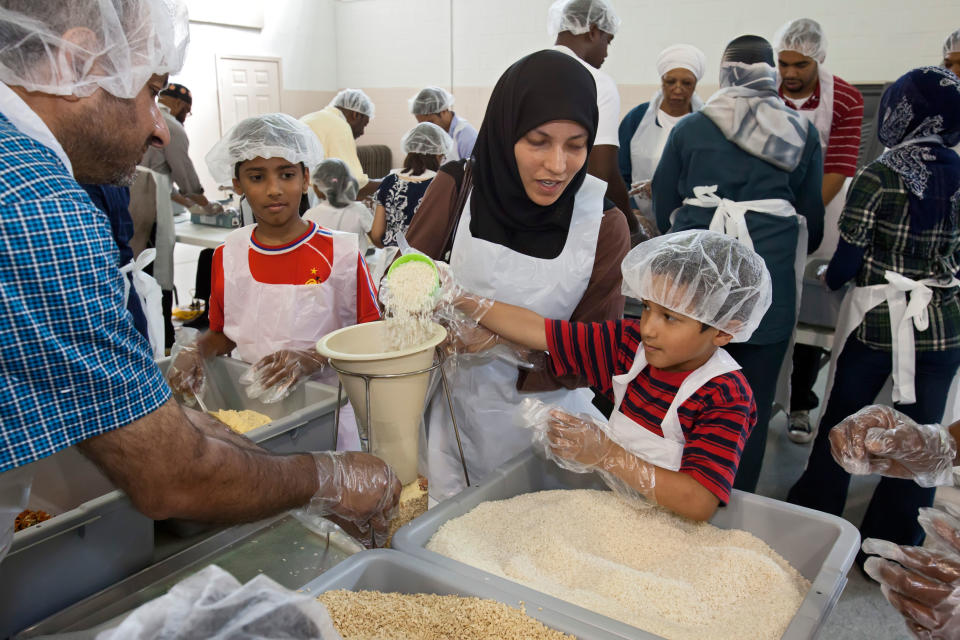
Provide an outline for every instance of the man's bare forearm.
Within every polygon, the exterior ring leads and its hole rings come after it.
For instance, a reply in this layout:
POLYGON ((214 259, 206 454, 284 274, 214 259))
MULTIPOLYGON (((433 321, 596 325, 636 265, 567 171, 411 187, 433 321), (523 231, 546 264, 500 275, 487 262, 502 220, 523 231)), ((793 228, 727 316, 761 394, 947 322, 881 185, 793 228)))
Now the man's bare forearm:
POLYGON ((137 508, 154 519, 177 517, 205 521, 231 523, 254 521, 307 503, 317 491, 318 479, 315 462, 309 454, 279 456, 252 447, 241 447, 227 440, 207 435, 191 423, 172 399, 152 413, 131 424, 80 443, 80 450, 98 465, 114 483, 128 494, 137 508))

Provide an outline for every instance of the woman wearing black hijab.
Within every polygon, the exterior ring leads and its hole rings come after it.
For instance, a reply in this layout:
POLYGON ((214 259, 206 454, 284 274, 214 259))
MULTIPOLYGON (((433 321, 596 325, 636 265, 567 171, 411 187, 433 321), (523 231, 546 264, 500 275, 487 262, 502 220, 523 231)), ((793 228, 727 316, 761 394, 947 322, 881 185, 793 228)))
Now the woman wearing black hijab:
MULTIPOLYGON (((447 259, 460 285, 473 293, 526 307, 548 317, 588 322, 621 317, 624 300, 620 290, 620 263, 629 249, 629 232, 623 214, 604 198, 605 183, 587 174, 586 164, 597 126, 596 88, 593 78, 578 61, 557 51, 539 51, 518 61, 502 75, 491 96, 468 170, 461 161, 444 166, 428 190, 406 236, 410 245, 437 259, 447 259)), ((452 372, 452 393, 471 484, 531 444, 529 432, 516 424, 521 399, 537 397, 577 413, 595 413, 585 378, 554 376, 545 365, 531 373, 494 357, 493 352, 461 357, 452 372)), ((428 411, 428 463, 431 496, 440 500, 459 491, 465 484, 446 400, 435 396, 428 411)))

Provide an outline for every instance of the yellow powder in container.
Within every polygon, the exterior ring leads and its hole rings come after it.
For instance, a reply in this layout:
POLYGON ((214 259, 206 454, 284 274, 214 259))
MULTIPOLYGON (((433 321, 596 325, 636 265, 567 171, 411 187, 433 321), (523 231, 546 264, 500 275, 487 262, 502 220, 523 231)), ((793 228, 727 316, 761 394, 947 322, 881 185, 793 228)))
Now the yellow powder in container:
POLYGON ((266 415, 256 411, 250 410, 235 410, 224 409, 216 411, 210 411, 211 415, 228 426, 237 433, 244 434, 271 422, 273 419, 266 415))

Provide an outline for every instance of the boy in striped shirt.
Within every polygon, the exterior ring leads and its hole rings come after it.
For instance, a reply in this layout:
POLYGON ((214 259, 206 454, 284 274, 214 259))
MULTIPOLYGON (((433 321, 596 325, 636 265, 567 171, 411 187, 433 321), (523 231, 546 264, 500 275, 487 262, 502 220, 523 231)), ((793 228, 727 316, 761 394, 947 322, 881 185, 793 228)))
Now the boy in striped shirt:
POLYGON ((692 230, 659 237, 636 246, 622 263, 624 293, 644 301, 642 318, 593 323, 546 319, 527 309, 484 299, 454 288, 455 307, 504 339, 527 348, 549 351, 548 363, 558 375, 577 374, 586 376, 591 386, 616 403, 608 422, 552 410, 542 429, 548 441, 548 456, 569 469, 598 471, 614 487, 637 493, 683 516, 698 520, 709 520, 720 503, 727 503, 745 442, 756 420, 756 408, 751 390, 737 363, 721 348, 729 342, 748 340, 772 300, 770 278, 761 256, 730 237, 710 231, 692 230))

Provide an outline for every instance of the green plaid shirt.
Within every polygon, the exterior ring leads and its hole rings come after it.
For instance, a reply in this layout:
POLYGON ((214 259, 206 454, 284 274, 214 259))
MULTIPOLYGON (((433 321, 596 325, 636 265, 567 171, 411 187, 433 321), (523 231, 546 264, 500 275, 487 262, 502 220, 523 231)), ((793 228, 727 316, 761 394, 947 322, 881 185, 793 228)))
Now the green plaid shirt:
MULTIPOLYGON (((875 160, 858 174, 851 185, 839 223, 840 236, 849 244, 867 249, 855 282, 857 286, 886 284, 885 271, 890 270, 917 281, 929 278, 948 278, 960 271, 960 230, 957 225, 960 214, 960 200, 955 200, 951 211, 929 230, 911 231, 908 192, 899 175, 875 160)), ((960 347, 960 289, 932 287, 933 296, 928 308, 930 326, 923 333, 914 329, 916 351, 941 351, 960 347)), ((891 333, 888 306, 885 302, 869 311, 856 332, 857 339, 873 348, 891 351, 891 333)))

